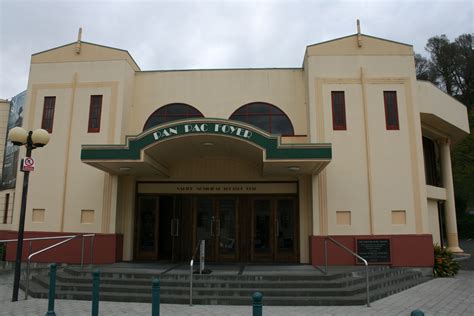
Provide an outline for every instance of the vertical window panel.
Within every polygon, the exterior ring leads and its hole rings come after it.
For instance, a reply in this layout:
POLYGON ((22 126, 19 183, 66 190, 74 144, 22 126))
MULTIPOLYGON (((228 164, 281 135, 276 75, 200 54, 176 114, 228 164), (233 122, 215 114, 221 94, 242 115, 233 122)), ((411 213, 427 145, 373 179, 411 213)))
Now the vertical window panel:
POLYGON ((102 106, 102 102, 103 96, 101 95, 92 95, 90 101, 90 109, 89 113, 88 132, 91 133, 96 133, 100 132, 101 114, 102 106))
POLYGON ((384 91, 385 116, 386 122, 386 126, 387 130, 399 130, 399 120, 398 111, 397 98, 396 91, 384 91))
POLYGON ((344 91, 332 91, 331 94, 332 107, 333 123, 333 130, 346 130, 347 128, 346 121, 345 102, 345 98, 344 91))
POLYGON ((53 129, 54 114, 55 108, 55 103, 56 97, 54 96, 48 96, 44 98, 44 102, 42 119, 41 128, 46 130, 50 133, 52 133, 53 129))

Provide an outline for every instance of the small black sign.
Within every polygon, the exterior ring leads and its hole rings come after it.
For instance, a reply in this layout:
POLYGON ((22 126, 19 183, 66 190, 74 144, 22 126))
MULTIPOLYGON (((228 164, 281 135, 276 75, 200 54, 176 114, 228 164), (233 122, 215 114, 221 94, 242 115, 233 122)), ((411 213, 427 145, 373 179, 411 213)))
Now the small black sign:
MULTIPOLYGON (((357 254, 365 259, 370 263, 390 263, 391 259, 390 252, 390 239, 357 239, 357 254)), ((358 260, 358 263, 362 263, 362 261, 358 260)))

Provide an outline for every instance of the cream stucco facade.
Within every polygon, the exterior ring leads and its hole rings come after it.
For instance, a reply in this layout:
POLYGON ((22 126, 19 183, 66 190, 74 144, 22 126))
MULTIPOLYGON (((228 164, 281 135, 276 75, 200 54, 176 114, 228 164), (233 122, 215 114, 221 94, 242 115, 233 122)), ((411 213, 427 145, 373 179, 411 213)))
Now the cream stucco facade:
MULTIPOLYGON (((73 43, 33 55, 31 60, 24 127, 31 130, 42 126, 45 97, 55 96, 54 118, 50 144, 33 152, 38 167, 31 176, 27 205, 26 230, 32 232, 95 233, 122 237, 116 260, 136 260, 139 235, 138 221, 139 197, 146 194, 140 190, 140 183, 155 183, 157 188, 147 193, 163 197, 161 183, 187 184, 196 183, 254 184, 261 196, 273 196, 277 204, 280 196, 292 195, 295 200, 295 261, 315 264, 314 254, 318 251, 314 236, 352 236, 354 244, 360 238, 395 238, 405 236, 432 236, 432 242, 441 242, 438 215, 438 201, 444 201, 448 246, 458 251, 450 157, 450 148, 469 132, 466 108, 429 83, 416 80, 412 46, 357 34, 307 47, 302 68, 151 71, 142 71, 127 51, 84 42, 73 43), (271 159, 269 147, 260 143, 219 134, 196 133, 154 143, 134 146, 155 133, 182 127, 171 121, 144 131, 149 116, 163 106, 174 103, 188 104, 202 113, 203 117, 190 120, 189 124, 228 124, 262 137, 262 142, 279 141, 276 150, 285 150, 288 156, 271 159), (228 120, 235 110, 253 102, 263 102, 273 105, 285 113, 294 128, 293 135, 273 136, 248 124, 228 120), (438 186, 426 185, 423 136, 439 145, 443 183, 438 186), (334 130, 331 94, 334 90, 344 92, 346 130, 334 130), (399 129, 387 130, 383 91, 395 91, 399 129), (89 133, 90 100, 93 95, 102 95, 100 132, 89 133), (137 158, 116 159, 106 155, 114 148, 125 156, 137 150, 137 158), (306 149, 314 155, 322 148, 330 150, 329 157, 297 156, 306 149), (295 183, 297 190, 277 191, 281 183, 295 183), (274 185, 275 193, 263 188, 265 183, 274 185)), ((245 222, 245 212, 256 212, 250 196, 248 201, 237 198, 239 218, 235 228, 245 233, 244 226, 255 227, 246 231, 251 238, 242 239, 254 248, 258 225, 253 218, 245 222)), ((0 231, 15 231, 18 226, 20 194, 16 194, 12 224, 0 224, 0 231)), ((404 256, 403 252, 392 248, 392 262, 399 256, 404 256)), ((21 191, 23 177, 17 176, 16 193, 21 191)), ((253 254, 236 260, 256 260, 253 254)), ((268 229, 273 232, 280 229, 277 225, 268 229)), ((232 196, 246 195, 233 190, 232 196)), ((189 227, 195 231, 197 225, 194 221, 189 227)), ((198 238, 190 234, 188 243, 198 238)), ((158 236, 161 225, 154 229, 158 236)), ((182 195, 177 190, 172 196, 182 195)))

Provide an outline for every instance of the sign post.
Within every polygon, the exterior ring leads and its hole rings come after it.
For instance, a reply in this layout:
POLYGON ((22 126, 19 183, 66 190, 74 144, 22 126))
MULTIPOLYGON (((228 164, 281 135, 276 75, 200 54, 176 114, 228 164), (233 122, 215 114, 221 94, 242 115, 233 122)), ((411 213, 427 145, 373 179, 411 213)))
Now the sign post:
POLYGON ((202 240, 200 246, 200 264, 199 273, 202 274, 202 273, 205 268, 205 240, 202 240))
POLYGON ((31 157, 26 157, 21 160, 21 171, 24 172, 29 172, 34 171, 35 165, 35 160, 31 157))

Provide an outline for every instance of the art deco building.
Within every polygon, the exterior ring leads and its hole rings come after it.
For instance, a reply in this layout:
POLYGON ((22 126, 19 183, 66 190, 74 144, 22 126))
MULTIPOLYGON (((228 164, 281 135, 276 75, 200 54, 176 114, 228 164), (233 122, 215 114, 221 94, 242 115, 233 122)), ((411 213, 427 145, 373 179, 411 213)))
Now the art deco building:
MULTIPOLYGON (((322 263, 324 237, 330 236, 362 254, 369 256, 371 262, 403 266, 430 267, 433 262, 433 244, 445 239, 450 250, 459 251, 456 223, 450 152, 469 132, 466 107, 428 82, 416 80, 413 46, 360 34, 356 34, 306 47, 301 68, 179 70, 167 71, 141 70, 128 51, 79 41, 32 55, 22 123, 25 129, 43 128, 51 132, 51 142, 45 147, 32 153, 37 162, 30 178, 26 218, 26 236, 45 236, 95 232, 94 260, 98 263, 148 260, 188 260, 198 240, 206 240, 207 261, 322 263)), ((23 176, 18 171, 15 189, 0 191, 0 221, 0 238, 16 238, 23 176)), ((40 261, 79 262, 81 242, 79 238, 66 247, 36 258, 40 261)), ((355 264, 355 258, 331 249, 330 264, 355 264)), ((7 248, 7 260, 14 260, 15 248, 13 244, 7 248)), ((6 132, 5 115, 1 114, 2 138, 6 132)))

